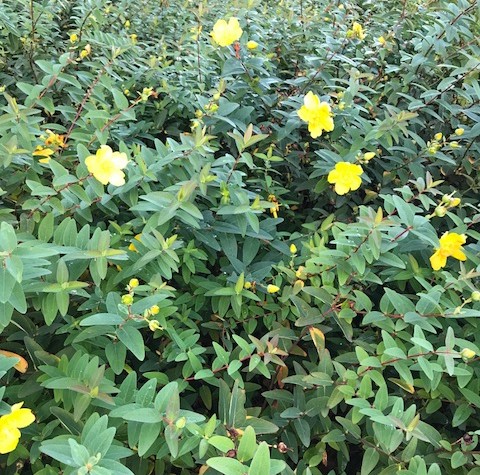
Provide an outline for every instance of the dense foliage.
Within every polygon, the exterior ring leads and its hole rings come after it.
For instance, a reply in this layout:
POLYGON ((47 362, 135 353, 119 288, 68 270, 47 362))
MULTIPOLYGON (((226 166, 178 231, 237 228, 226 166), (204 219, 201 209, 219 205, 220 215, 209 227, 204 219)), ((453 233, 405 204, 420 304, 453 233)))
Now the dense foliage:
POLYGON ((480 10, 477 0, 437 1, 426 0, 335 2, 311 0, 198 0, 4 0, 0 6, 0 455, 1 474, 78 475, 216 474, 233 475, 405 474, 409 475, 480 474, 480 243, 480 80, 480 10))

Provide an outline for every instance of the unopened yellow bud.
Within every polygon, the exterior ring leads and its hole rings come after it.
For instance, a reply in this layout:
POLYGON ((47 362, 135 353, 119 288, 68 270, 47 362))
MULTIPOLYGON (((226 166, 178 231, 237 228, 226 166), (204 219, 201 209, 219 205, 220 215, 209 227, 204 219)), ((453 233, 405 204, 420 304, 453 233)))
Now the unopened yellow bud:
POLYGON ((466 359, 470 359, 476 356, 476 352, 468 348, 464 348, 460 353, 462 357, 466 359))
POLYGON ((305 267, 301 265, 295 273, 297 279, 301 279, 306 277, 305 272, 305 267))
POLYGON ((372 159, 376 155, 375 152, 368 152, 364 153, 363 157, 365 161, 368 161, 372 159))
POLYGON ((439 217, 443 217, 446 215, 447 211, 447 210, 444 206, 440 205, 436 207, 435 212, 434 211, 435 216, 439 217))
POLYGON ((462 136, 464 133, 464 128, 460 127, 455 130, 455 134, 458 136, 462 136))
POLYGON ((252 287, 252 283, 248 281, 244 282, 244 288, 248 290, 249 289, 252 287))
POLYGON ((126 294, 122 296, 121 299, 122 304, 127 305, 131 305, 133 302, 133 296, 129 294, 126 294))
POLYGON ((377 39, 378 41, 382 46, 386 44, 386 41, 384 37, 382 36, 381 36, 377 39))
POLYGON ((253 50, 257 48, 258 47, 258 43, 255 41, 251 40, 247 42, 247 47, 249 50, 253 50))
POLYGON ((132 42, 133 43, 135 44, 137 42, 138 38, 139 37, 135 34, 131 34, 130 37, 130 38, 132 42))
POLYGON ((443 134, 441 133, 436 133, 434 136, 435 140, 439 141, 443 138, 443 134))
POLYGON ((184 417, 180 417, 175 423, 176 428, 179 429, 183 429, 185 427, 186 423, 186 418, 184 417))
POLYGON ((442 203, 446 204, 450 204, 451 200, 451 196, 447 195, 443 195, 442 198, 442 203))
POLYGON ((158 305, 153 305, 149 310, 150 314, 155 315, 157 315, 160 311, 160 309, 158 305))
POLYGON ((160 323, 156 320, 150 320, 149 323, 149 329, 153 332, 159 329, 161 329, 160 323))
POLYGON ((281 289, 277 286, 272 284, 269 284, 267 287, 267 292, 271 294, 273 294, 279 291, 281 289))
POLYGON ((457 197, 456 198, 452 198, 449 203, 451 207, 455 207, 461 204, 461 199, 457 197))
POLYGON ((292 243, 290 246, 290 252, 291 254, 295 254, 297 253, 297 249, 296 245, 292 243))
POLYGON ((134 278, 129 281, 129 287, 133 289, 139 286, 139 280, 135 278, 134 278))
POLYGON ((124 24, 124 26, 126 29, 130 28, 131 24, 129 20, 126 20, 124 24))
POLYGON ((456 141, 451 141, 453 142, 449 142, 451 143, 449 144, 451 148, 456 149, 456 148, 460 148, 460 144, 456 141))
POLYGON ((472 302, 473 301, 480 301, 480 291, 473 291, 471 295, 472 302))
POLYGON ((71 43, 73 44, 74 43, 78 41, 78 35, 76 33, 72 33, 69 38, 71 43))

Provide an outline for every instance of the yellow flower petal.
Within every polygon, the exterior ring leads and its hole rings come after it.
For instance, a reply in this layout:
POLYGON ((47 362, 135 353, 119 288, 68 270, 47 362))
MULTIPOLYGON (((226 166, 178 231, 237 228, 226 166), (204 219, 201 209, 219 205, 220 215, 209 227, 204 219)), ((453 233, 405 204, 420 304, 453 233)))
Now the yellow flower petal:
POLYGON ((438 270, 442 268, 446 265, 446 260, 448 259, 444 256, 437 250, 430 258, 430 263, 433 269, 434 270, 438 270))
POLYGON ((23 402, 12 405, 10 413, 1 417, 3 419, 9 424, 13 426, 18 428, 22 428, 26 427, 31 424, 35 421, 35 417, 30 409, 24 408, 22 410, 23 402))
POLYGON ((6 454, 13 451, 17 447, 21 434, 18 429, 7 424, 3 422, 1 417, 0 419, 0 454, 6 454))

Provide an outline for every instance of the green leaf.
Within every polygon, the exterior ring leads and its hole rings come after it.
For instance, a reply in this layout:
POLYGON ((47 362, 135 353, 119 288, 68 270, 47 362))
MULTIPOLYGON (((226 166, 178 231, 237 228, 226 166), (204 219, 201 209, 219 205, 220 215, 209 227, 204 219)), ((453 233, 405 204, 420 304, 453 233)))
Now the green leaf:
POLYGON ((222 452, 226 453, 230 450, 234 449, 235 446, 233 441, 230 438, 223 436, 214 435, 208 439, 208 443, 222 452))
MULTIPOLYGON (((224 475, 246 475, 248 467, 245 466, 237 460, 232 458, 220 457, 213 457, 206 461, 207 465, 217 471, 224 475)), ((259 473, 254 475, 259 475, 260 471, 259 473)))
POLYGON ((261 442, 252 460, 250 467, 248 471, 248 475, 270 474, 270 460, 270 453, 269 448, 266 442, 261 442))
POLYGON ((372 471, 377 465, 380 457, 378 451, 370 447, 365 450, 362 461, 361 470, 361 475, 369 475, 372 471))
POLYGON ((96 314, 85 318, 80 321, 80 326, 106 325, 120 325, 125 323, 125 319, 116 314, 108 313, 99 313, 101 314, 96 314))
POLYGON ((142 335, 139 330, 131 326, 124 325, 124 326, 118 329, 116 333, 120 341, 141 361, 143 361, 145 357, 145 348, 144 341, 142 335))
POLYGON ((121 374, 123 370, 125 365, 126 355, 126 348, 123 344, 116 342, 109 342, 105 348, 105 354, 109 364, 115 374, 117 375, 121 374))
POLYGON ((468 458, 463 452, 457 451, 456 453, 455 451, 451 458, 451 467, 454 469, 458 468, 464 465, 468 462, 468 458))
POLYGON ((252 458, 257 448, 255 431, 252 426, 247 426, 244 431, 238 447, 237 457, 240 462, 246 462, 252 458))

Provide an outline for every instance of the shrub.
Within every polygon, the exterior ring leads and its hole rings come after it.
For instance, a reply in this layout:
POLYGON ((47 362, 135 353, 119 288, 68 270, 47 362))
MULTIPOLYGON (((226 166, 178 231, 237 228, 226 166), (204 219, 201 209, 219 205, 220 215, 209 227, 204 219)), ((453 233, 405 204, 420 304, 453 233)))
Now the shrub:
POLYGON ((309 0, 220 2, 65 0, 4 2, 0 15, 0 168, 0 453, 1 474, 147 475, 153 473, 248 475, 269 474, 480 474, 480 371, 479 204, 480 66, 478 2, 390 2, 320 3, 309 0))

